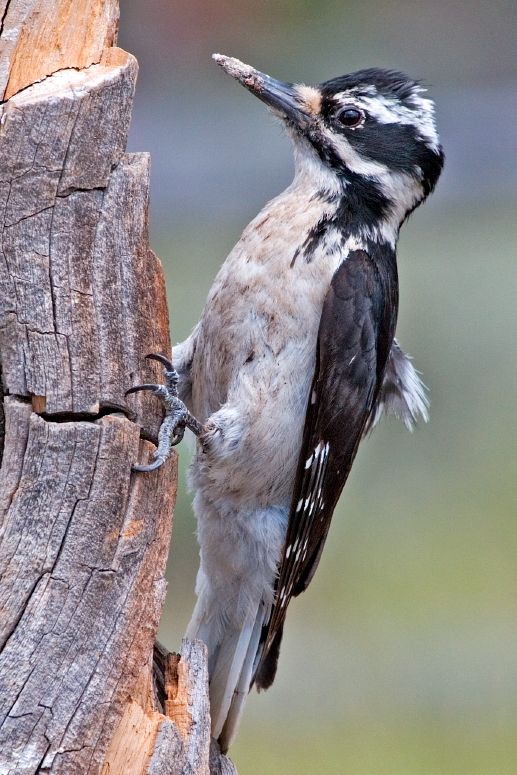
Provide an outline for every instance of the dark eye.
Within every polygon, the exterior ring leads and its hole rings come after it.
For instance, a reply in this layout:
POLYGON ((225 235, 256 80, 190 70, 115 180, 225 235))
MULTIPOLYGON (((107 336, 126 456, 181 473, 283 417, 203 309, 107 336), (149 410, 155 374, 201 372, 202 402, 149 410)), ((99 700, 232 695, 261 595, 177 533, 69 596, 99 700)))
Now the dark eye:
POLYGON ((364 112, 358 108, 354 107, 345 107, 337 111, 336 118, 343 126, 350 127, 356 127, 364 120, 365 116, 364 112))

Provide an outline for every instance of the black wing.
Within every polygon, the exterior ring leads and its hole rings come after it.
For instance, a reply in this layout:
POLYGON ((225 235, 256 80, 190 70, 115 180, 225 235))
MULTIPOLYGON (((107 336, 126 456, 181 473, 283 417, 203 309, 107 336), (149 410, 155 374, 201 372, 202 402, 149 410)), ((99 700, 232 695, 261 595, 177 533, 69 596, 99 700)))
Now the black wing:
POLYGON ((263 630, 255 679, 258 688, 267 688, 274 679, 286 609, 291 598, 305 590, 312 579, 320 558, 335 506, 349 473, 368 418, 374 406, 383 375, 395 328, 398 296, 395 257, 391 252, 374 260, 364 251, 352 251, 336 272, 324 303, 318 337, 317 362, 306 415, 304 433, 291 505, 286 539, 276 587, 275 601, 269 621, 263 630))

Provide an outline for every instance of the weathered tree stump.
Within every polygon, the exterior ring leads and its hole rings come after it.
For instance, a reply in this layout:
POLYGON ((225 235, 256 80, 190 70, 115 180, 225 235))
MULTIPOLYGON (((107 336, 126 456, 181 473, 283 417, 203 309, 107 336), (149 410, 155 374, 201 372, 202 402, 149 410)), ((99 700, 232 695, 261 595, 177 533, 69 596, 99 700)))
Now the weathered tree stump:
POLYGON ((160 421, 160 405, 146 393, 125 398, 125 389, 138 382, 160 379, 160 367, 144 359, 148 352, 170 353, 167 307, 162 266, 149 247, 147 223, 149 156, 125 153, 137 68, 134 57, 114 46, 119 12, 117 0, 3 0, 0 4, 0 203, 0 349, 5 411, 5 445, 0 476, 0 775, 42 773, 123 775, 230 774, 234 766, 211 745, 205 647, 199 642, 183 642, 181 658, 156 647, 153 670, 153 647, 166 589, 164 574, 170 540, 176 481, 176 457, 153 475, 133 475, 130 464, 149 458, 160 421))

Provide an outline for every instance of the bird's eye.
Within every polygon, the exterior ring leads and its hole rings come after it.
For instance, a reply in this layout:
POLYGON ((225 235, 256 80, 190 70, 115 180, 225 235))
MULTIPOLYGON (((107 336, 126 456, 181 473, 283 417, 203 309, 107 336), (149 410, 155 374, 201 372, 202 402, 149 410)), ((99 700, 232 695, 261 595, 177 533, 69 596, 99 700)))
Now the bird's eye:
POLYGON ((354 107, 344 107, 337 112, 336 117, 337 121, 344 126, 351 128, 355 127, 362 123, 365 117, 364 112, 358 108, 354 107))

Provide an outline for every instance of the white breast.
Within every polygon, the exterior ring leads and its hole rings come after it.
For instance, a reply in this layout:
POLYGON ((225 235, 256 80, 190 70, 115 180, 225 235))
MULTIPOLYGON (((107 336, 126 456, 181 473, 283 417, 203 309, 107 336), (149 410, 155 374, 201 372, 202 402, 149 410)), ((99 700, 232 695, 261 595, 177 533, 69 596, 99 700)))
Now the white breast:
POLYGON ((293 186, 269 204, 249 225, 221 268, 210 292, 202 319, 192 368, 194 413, 202 420, 225 407, 238 410, 242 432, 233 463, 233 488, 249 490, 252 481, 257 492, 267 492, 270 500, 277 503, 290 497, 302 436, 309 391, 314 372, 317 335, 323 302, 336 268, 346 256, 349 246, 343 247, 340 233, 330 230, 308 262, 304 255, 295 256, 310 231, 330 207, 299 187, 293 186))

